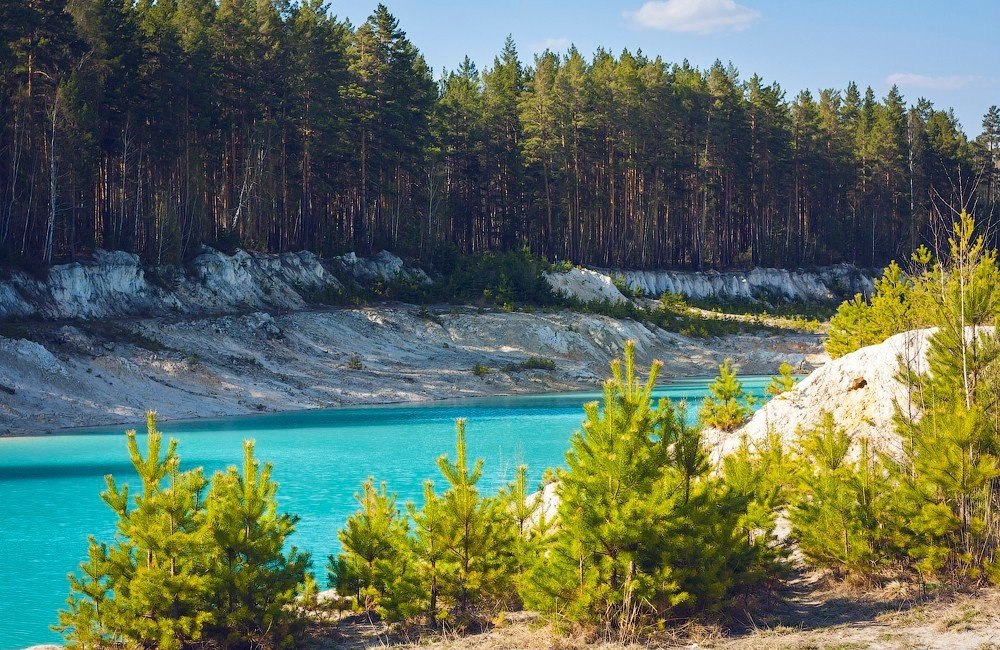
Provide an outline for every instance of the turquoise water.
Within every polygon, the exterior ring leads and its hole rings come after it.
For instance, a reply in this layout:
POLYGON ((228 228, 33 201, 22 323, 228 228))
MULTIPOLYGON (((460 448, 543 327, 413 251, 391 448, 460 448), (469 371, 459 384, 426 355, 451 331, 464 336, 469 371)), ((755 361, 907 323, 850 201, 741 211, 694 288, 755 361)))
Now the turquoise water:
MULTIPOLYGON (((363 480, 374 474, 403 500, 417 500, 424 479, 437 476, 435 459, 443 453, 453 453, 455 418, 466 417, 469 453, 487 460, 481 487, 491 492, 510 479, 516 466, 526 462, 535 481, 546 467, 561 465, 570 434, 580 426, 583 402, 599 398, 598 393, 565 393, 548 395, 470 399, 414 405, 358 407, 163 424, 162 431, 180 439, 179 452, 184 467, 202 466, 210 473, 240 461, 242 439, 256 439, 258 458, 273 462, 282 507, 302 517, 293 543, 313 553, 315 571, 324 583, 326 555, 337 551, 336 531, 355 508, 353 495, 363 480)), ((66 598, 67 576, 85 556, 88 533, 106 540, 112 538, 114 518, 98 497, 108 472, 123 480, 135 480, 119 427, 112 429, 79 431, 69 435, 0 439, 0 650, 12 650, 59 639, 48 629, 66 598)), ((664 386, 657 394, 691 401, 692 414, 705 393, 706 379, 687 379, 664 386)), ((747 390, 760 396, 767 378, 744 379, 747 390)))

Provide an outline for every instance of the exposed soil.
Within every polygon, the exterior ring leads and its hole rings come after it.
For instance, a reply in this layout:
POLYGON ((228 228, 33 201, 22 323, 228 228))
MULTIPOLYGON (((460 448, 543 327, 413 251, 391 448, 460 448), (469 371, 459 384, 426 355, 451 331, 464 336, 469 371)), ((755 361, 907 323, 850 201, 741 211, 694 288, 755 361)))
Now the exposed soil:
POLYGON ((626 650, 645 648, 713 648, 721 650, 913 650, 917 649, 1000 650, 1000 591, 986 590, 976 593, 919 601, 911 591, 893 583, 876 592, 856 592, 839 585, 831 585, 811 574, 792 580, 771 604, 759 607, 755 614, 738 614, 730 631, 715 625, 689 624, 641 643, 629 644, 556 633, 540 616, 530 612, 510 614, 487 632, 465 636, 434 634, 421 637, 387 633, 383 626, 355 618, 313 628, 308 646, 309 650, 362 650, 379 647, 399 649, 424 648, 435 650, 626 650))
POLYGON ((826 360, 818 335, 791 331, 701 339, 682 336, 633 321, 567 311, 511 312, 464 307, 422 308, 402 303, 374 307, 317 309, 278 313, 256 312, 239 315, 6 324, 0 333, 0 435, 39 434, 70 427, 141 423, 145 410, 156 409, 162 420, 223 416, 346 405, 598 388, 607 375, 609 360, 620 355, 626 339, 636 340, 638 361, 664 360, 662 382, 676 377, 709 375, 724 358, 731 357, 745 374, 772 374, 783 360, 807 371, 826 360), (520 370, 516 366, 533 356, 554 361, 554 369, 520 370), (490 369, 485 375, 471 372, 477 364, 490 369))

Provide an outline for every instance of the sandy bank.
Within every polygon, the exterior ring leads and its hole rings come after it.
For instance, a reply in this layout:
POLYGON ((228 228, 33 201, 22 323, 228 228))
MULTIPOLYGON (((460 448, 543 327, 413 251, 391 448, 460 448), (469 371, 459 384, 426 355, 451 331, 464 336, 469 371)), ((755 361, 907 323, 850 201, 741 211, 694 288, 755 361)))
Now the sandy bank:
POLYGON ((609 360, 620 354, 625 340, 634 339, 643 364, 660 357, 666 363, 662 378, 710 374, 723 358, 732 357, 745 373, 770 374, 783 359, 807 371, 825 360, 817 334, 743 335, 704 340, 685 337, 631 321, 565 311, 526 313, 444 307, 423 309, 410 305, 396 304, 367 308, 343 308, 207 317, 29 324, 0 340, 0 386, 9 389, 0 394, 0 435, 39 434, 66 427, 94 426, 136 422, 148 408, 156 409, 164 420, 209 417, 346 405, 596 388, 606 375, 609 360), (554 360, 555 370, 516 370, 508 368, 532 356, 554 360), (480 377, 471 372, 476 363, 494 371, 480 377))

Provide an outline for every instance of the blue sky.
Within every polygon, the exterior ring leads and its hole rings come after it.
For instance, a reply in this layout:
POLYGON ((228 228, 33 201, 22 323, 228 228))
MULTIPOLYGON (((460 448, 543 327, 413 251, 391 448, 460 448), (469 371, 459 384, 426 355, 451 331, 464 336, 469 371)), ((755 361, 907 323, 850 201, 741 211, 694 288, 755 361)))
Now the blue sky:
MULTIPOLYGON (((508 34, 512 34, 525 61, 547 47, 563 51, 571 42, 588 55, 601 45, 616 52, 626 48, 673 61, 686 59, 703 68, 717 59, 735 64, 745 78, 756 72, 769 81, 778 81, 790 97, 803 88, 843 87, 853 79, 863 88, 870 84, 880 97, 896 82, 909 102, 925 96, 940 107, 952 106, 966 131, 973 136, 981 132, 981 119, 989 105, 1000 104, 1000 0, 574 0, 508 0, 501 2, 438 0, 383 0, 438 74, 442 68, 454 68, 467 53, 481 68, 489 65, 508 34)), ((358 24, 370 14, 378 0, 331 0, 331 11, 358 24)))

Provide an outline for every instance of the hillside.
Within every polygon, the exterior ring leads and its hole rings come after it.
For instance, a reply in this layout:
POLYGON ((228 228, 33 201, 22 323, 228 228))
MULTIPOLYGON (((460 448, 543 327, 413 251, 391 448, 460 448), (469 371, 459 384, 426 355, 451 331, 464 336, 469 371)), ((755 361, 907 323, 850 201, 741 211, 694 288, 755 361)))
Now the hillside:
MULTIPOLYGON (((324 260, 308 252, 274 255, 238 251, 230 256, 208 248, 185 267, 145 268, 134 254, 100 251, 93 260, 54 266, 42 277, 14 271, 0 282, 0 387, 6 392, 0 407, 0 431, 7 434, 136 421, 148 407, 156 408, 164 419, 202 417, 331 406, 599 387, 609 362, 630 338, 636 340, 643 363, 659 357, 667 362, 665 377, 711 374, 723 358, 732 357, 746 373, 770 374, 784 360, 805 371, 825 360, 818 334, 749 326, 720 337, 687 336, 634 320, 528 305, 521 312, 484 306, 414 306, 377 299, 358 306, 330 306, 325 302, 347 302, 350 295, 372 296, 376 287, 395 283, 432 287, 435 280, 422 270, 385 251, 368 259, 349 254, 324 260), (522 370, 516 366, 533 356, 553 360, 553 369, 522 370), (480 377, 471 371, 478 364, 492 371, 480 377)), ((761 270, 718 282, 719 274, 670 274, 700 296, 727 300, 766 295, 798 300, 829 299, 833 286, 865 292, 871 281, 863 274, 838 268, 820 272, 761 270), (774 292, 750 292, 752 278, 768 280, 774 292)), ((615 296, 627 303, 607 271, 577 269, 545 275, 555 291, 582 304, 615 296)))
POLYGON ((604 378, 609 360, 620 353, 626 339, 635 339, 644 362, 660 356, 668 361, 666 376, 707 375, 725 357, 735 358, 748 373, 771 373, 783 359, 808 369, 825 359, 817 334, 736 335, 717 339, 695 339, 630 321, 564 311, 533 313, 441 307, 427 309, 397 304, 363 308, 327 308, 271 314, 265 312, 202 318, 165 318, 8 326, 8 338, 0 337, 0 385, 14 392, 0 399, 0 433, 38 432, 61 427, 135 422, 149 408, 156 408, 164 419, 201 417, 367 403, 377 403, 597 387, 604 378), (504 371, 534 355, 554 360, 555 370, 504 371), (479 378, 471 370, 477 362, 495 371, 479 378))

